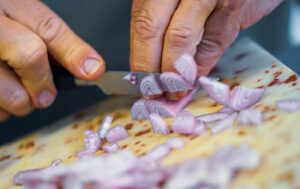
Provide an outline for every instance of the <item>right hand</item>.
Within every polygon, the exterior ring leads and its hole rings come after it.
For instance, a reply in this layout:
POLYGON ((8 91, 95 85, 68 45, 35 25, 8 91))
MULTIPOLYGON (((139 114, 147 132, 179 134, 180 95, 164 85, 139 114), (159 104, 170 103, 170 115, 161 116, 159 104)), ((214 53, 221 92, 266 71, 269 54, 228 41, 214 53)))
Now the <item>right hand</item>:
POLYGON ((49 8, 39 1, 35 0, 0 0, 0 121, 4 121, 12 114, 18 116, 22 116, 28 114, 35 108, 44 108, 49 106, 54 101, 57 91, 54 85, 50 68, 48 57, 48 53, 58 62, 76 76, 85 80, 94 80, 100 77, 103 73, 105 69, 105 65, 104 61, 98 53, 89 45, 72 32, 72 30, 53 12, 49 8))

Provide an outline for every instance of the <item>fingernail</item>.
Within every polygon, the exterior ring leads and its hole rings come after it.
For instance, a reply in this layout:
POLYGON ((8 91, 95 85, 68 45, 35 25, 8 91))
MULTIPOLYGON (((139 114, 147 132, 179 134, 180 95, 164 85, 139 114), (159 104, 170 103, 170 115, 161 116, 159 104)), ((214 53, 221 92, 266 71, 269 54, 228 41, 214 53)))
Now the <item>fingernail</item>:
POLYGON ((53 94, 48 90, 46 90, 42 92, 39 97, 39 103, 42 107, 46 107, 53 103, 53 102, 55 98, 53 94))
POLYGON ((86 75, 90 75, 94 73, 98 70, 100 66, 100 62, 96 61, 98 60, 92 59, 88 59, 86 60, 85 61, 83 67, 83 69, 86 75))

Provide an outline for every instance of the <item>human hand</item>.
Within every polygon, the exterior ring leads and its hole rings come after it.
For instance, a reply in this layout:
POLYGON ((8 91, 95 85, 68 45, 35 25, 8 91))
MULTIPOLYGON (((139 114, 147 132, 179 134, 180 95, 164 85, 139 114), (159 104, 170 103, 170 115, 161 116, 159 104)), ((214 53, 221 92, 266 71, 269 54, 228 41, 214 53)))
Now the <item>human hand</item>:
MULTIPOLYGON (((198 65, 198 75, 207 75, 216 63, 223 53, 225 49, 229 47, 236 38, 240 30, 245 29, 254 24, 268 14, 280 4, 284 0, 133 0, 131 26, 130 65, 132 71, 145 72, 163 72, 167 71, 176 72, 173 66, 173 62, 186 52, 193 55, 198 65)), ((177 99, 184 96, 185 92, 166 94, 171 99, 177 99)))
POLYGON ((76 76, 82 79, 89 80, 94 80, 101 76, 105 69, 105 65, 104 61, 98 53, 90 46, 73 33, 71 29, 53 12, 49 8, 39 1, 35 0, 0 0, 0 121, 7 119, 12 114, 18 116, 26 115, 35 108, 44 108, 49 106, 54 100, 57 93, 56 89, 54 85, 48 59, 48 52, 58 62, 76 76))

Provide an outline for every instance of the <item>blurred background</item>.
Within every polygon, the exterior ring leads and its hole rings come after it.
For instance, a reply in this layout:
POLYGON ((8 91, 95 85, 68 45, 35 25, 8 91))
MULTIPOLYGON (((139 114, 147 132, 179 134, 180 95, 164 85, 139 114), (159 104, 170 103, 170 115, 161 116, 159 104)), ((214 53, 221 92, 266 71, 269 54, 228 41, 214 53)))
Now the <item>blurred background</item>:
MULTIPOLYGON (((129 29, 131 5, 131 0, 63 0, 59 1, 47 0, 42 1, 55 11, 59 16, 63 18, 76 33, 95 48, 106 60, 108 70, 129 70, 129 29)), ((299 74, 300 72, 300 0, 285 0, 279 7, 268 16, 252 27, 240 33, 239 38, 246 37, 250 37, 257 42, 299 74)), ((55 102, 51 107, 41 110, 36 110, 28 116, 18 118, 12 117, 7 121, 0 124, 0 145, 6 143, 56 121, 62 118, 86 108, 106 98, 104 94, 96 87, 82 87, 82 88, 59 91, 58 95, 55 102)))

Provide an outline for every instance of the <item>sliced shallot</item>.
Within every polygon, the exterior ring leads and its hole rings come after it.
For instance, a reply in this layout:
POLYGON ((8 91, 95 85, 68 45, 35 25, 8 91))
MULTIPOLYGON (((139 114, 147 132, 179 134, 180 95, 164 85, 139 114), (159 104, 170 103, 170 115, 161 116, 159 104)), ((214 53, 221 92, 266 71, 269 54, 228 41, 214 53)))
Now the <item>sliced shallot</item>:
POLYGON ((136 85, 138 81, 137 75, 136 75, 132 73, 130 74, 125 75, 122 79, 127 81, 132 85, 136 85))
POLYGON ((62 159, 56 159, 58 160, 54 160, 51 164, 50 167, 57 167, 58 166, 63 162, 62 159))
POLYGON ((84 141, 85 149, 88 150, 96 151, 101 145, 101 140, 100 136, 98 132, 94 132, 90 130, 86 130, 84 131, 85 135, 84 141))
POLYGON ((192 89, 192 86, 187 83, 181 76, 175 73, 171 72, 165 72, 160 75, 160 80, 161 80, 163 84, 169 92, 174 92, 188 90, 192 89))
POLYGON ((217 112, 219 113, 225 113, 230 114, 236 111, 229 107, 224 107, 217 112))
POLYGON ((249 125, 261 125, 264 121, 264 117, 261 111, 257 109, 249 108, 251 109, 246 109, 239 112, 238 117, 238 121, 240 124, 249 125))
POLYGON ((276 101, 276 106, 280 109, 286 112, 291 113, 296 111, 300 109, 300 100, 298 99, 285 99, 287 100, 282 100, 276 101))
POLYGON ((177 113, 181 111, 190 101, 193 97, 194 95, 197 91, 197 89, 195 89, 190 92, 183 98, 177 101, 172 101, 165 98, 167 97, 160 97, 156 99, 152 99, 146 100, 145 104, 148 109, 150 113, 154 113, 158 114, 162 117, 175 117, 177 113))
POLYGON ((146 99, 140 98, 142 99, 140 99, 134 103, 132 107, 131 108, 130 115, 131 113, 131 118, 134 120, 142 120, 149 119, 149 115, 148 110, 146 106, 146 99))
POLYGON ((208 95, 214 100, 219 103, 223 105, 227 105, 230 95, 230 89, 228 85, 222 83, 210 78, 203 76, 202 75, 199 79, 199 82, 208 95))
POLYGON ((157 114, 153 113, 154 114, 150 114, 150 120, 153 131, 153 132, 158 133, 163 135, 167 135, 171 132, 170 131, 165 121, 157 114))
POLYGON ((113 153, 119 150, 119 145, 116 143, 112 144, 110 144, 102 146, 103 151, 107 153, 113 153))
POLYGON ((196 120, 200 120, 206 122, 211 122, 219 120, 224 118, 228 116, 230 114, 226 113, 218 112, 216 113, 206 114, 198 116, 195 117, 196 120))
POLYGON ((191 86, 193 86, 195 82, 197 75, 198 70, 197 65, 197 64, 192 56, 188 54, 184 54, 173 63, 175 68, 181 75, 187 83, 191 86))
POLYGON ((214 135, 219 133, 233 126, 234 121, 237 115, 237 113, 232 113, 232 114, 220 120, 213 125, 210 129, 211 133, 214 135))
POLYGON ((114 127, 110 129, 109 129, 106 135, 106 139, 110 144, 115 143, 126 138, 128 138, 128 136, 127 132, 122 126, 118 125, 114 127))
POLYGON ((180 111, 176 116, 171 126, 171 127, 174 132, 175 133, 188 134, 192 134, 196 126, 196 123, 193 115, 190 113, 186 111, 180 111))
POLYGON ((264 89, 256 88, 249 88, 240 86, 236 86, 233 90, 232 95, 231 93, 230 99, 228 105, 231 108, 238 111, 249 108, 250 107, 259 101, 262 97, 264 93, 264 89))
POLYGON ((170 149, 168 145, 164 144, 159 146, 158 146, 149 151, 146 155, 142 156, 147 160, 156 161, 161 159, 168 155, 170 153, 170 149))
POLYGON ((145 97, 154 95, 158 95, 163 93, 163 91, 156 79, 154 75, 148 75, 143 78, 140 84, 140 90, 143 96, 145 97))
POLYGON ((168 138, 166 144, 169 148, 174 149, 179 149, 184 147, 185 143, 186 142, 182 139, 177 137, 171 136, 173 137, 168 138))
POLYGON ((200 120, 196 120, 196 125, 191 135, 194 136, 204 133, 206 129, 206 126, 204 122, 200 120))
POLYGON ((113 120, 114 119, 110 116, 106 116, 102 122, 101 123, 99 128, 97 132, 99 133, 101 139, 104 139, 109 128, 113 120))
POLYGON ((74 155, 78 157, 78 159, 82 160, 83 159, 95 157, 94 156, 95 151, 93 150, 84 150, 79 152, 78 152, 74 155))

